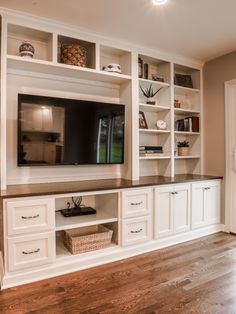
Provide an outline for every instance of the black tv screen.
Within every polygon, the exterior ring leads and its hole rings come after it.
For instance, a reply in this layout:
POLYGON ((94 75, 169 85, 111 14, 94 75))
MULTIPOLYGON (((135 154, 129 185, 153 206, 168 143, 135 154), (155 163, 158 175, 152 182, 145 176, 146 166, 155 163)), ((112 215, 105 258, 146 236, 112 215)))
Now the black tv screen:
POLYGON ((119 164, 124 162, 124 134, 125 106, 120 104, 113 104, 82 100, 64 99, 60 98, 19 94, 18 99, 18 166, 76 165, 97 164, 119 164))

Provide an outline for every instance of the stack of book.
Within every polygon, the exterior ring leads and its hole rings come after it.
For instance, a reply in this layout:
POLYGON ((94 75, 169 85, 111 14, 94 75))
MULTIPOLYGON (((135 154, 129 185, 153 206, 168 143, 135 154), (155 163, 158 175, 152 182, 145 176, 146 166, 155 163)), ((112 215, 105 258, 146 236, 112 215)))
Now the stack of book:
POLYGON ((183 119, 176 120, 175 123, 175 130, 177 131, 194 132, 199 132, 199 117, 195 116, 196 117, 187 117, 183 119))
POLYGON ((164 155, 163 151, 163 147, 161 146, 141 146, 140 145, 139 150, 140 157, 155 157, 162 156, 164 155))

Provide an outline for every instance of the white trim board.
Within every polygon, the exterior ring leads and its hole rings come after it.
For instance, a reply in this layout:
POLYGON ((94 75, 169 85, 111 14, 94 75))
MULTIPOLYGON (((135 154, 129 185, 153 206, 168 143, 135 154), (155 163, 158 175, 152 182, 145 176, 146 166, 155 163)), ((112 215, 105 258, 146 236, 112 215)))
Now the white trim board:
POLYGON ((236 89, 236 79, 229 81, 225 82, 225 223, 227 232, 232 232, 232 214, 233 204, 232 181, 232 172, 233 168, 232 167, 233 157, 234 137, 232 136, 233 132, 233 120, 232 109, 235 104, 233 100, 233 90, 236 89))

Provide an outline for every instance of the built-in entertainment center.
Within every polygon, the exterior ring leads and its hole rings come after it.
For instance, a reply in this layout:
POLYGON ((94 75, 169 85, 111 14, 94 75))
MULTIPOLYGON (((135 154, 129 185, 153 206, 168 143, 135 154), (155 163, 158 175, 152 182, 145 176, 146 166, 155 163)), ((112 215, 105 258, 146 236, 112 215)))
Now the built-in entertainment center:
POLYGON ((0 274, 2 289, 114 261, 207 235, 225 229, 221 222, 221 178, 203 175, 202 82, 202 64, 196 61, 120 42, 52 21, 1 8, 1 109, 0 174, 1 178, 0 241, 0 274), (81 54, 77 65, 72 65, 67 49, 73 49, 81 54))

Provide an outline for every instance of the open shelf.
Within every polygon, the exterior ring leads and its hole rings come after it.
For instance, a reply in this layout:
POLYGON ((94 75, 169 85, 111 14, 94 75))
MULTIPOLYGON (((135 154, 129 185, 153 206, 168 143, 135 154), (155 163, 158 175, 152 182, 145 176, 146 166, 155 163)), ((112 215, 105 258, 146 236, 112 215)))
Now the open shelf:
POLYGON ((156 81, 152 80, 144 79, 139 78, 139 81, 140 83, 153 84, 155 87, 160 88, 162 87, 165 88, 169 87, 170 85, 169 83, 156 81))
POLYGON ((110 215, 103 211, 97 211, 97 213, 92 215, 79 216, 71 217, 64 217, 60 212, 56 212, 56 231, 75 228, 90 226, 95 225, 107 223, 116 222, 118 221, 118 218, 109 216, 110 215))
MULTIPOLYGON (((82 40, 75 38, 68 37, 66 36, 58 35, 58 56, 57 61, 64 64, 62 59, 61 58, 61 50, 63 46, 68 45, 76 45, 83 48, 86 52, 85 63, 84 67, 87 68, 94 69, 96 68, 96 64, 95 59, 96 61, 95 52, 96 48, 94 43, 82 40)), ((66 61, 68 61, 67 54, 66 55, 66 61)), ((75 66, 77 65, 73 65, 71 66, 75 66)))
POLYGON ((175 156, 175 159, 200 159, 200 156, 175 156))
POLYGON ((9 69, 15 69, 28 72, 34 72, 46 74, 50 75, 65 76, 72 78, 79 79, 89 80, 115 84, 121 84, 131 80, 131 76, 124 75, 122 74, 112 73, 91 69, 63 64, 50 62, 48 61, 44 61, 33 59, 24 59, 18 56, 8 55, 7 60, 7 64, 9 69))
POLYGON ((102 45, 100 47, 100 70, 103 70, 103 67, 105 67, 110 64, 119 64, 121 67, 121 73, 128 75, 131 75, 131 52, 120 49, 102 45))
POLYGON ((187 109, 179 108, 175 108, 174 110, 175 114, 180 115, 196 115, 200 114, 200 111, 198 110, 187 109))
POLYGON ((143 70, 142 75, 138 78, 150 81, 150 83, 154 82, 158 84, 159 83, 163 83, 158 81, 153 80, 153 75, 157 75, 162 77, 164 79, 164 83, 170 83, 170 62, 159 59, 149 56, 141 54, 139 54, 139 60, 142 62, 143 66, 141 66, 143 70), (147 65, 148 71, 145 72, 145 68, 147 65))
POLYGON ((15 56, 19 56, 19 49, 20 45, 24 42, 28 42, 32 44, 35 50, 34 56, 34 60, 39 60, 52 61, 52 33, 47 32, 26 27, 12 24, 9 23, 7 33, 7 54, 15 56))
POLYGON ((200 90, 198 89, 186 87, 175 85, 174 88, 176 94, 185 95, 193 94, 198 93, 200 93, 200 90))
POLYGON ((195 132, 181 131, 175 131, 175 134, 178 135, 187 135, 191 136, 192 135, 200 135, 200 132, 195 132))
POLYGON ((142 160, 157 160, 170 159, 170 156, 161 156, 147 157, 141 157, 140 155, 139 159, 142 160))
POLYGON ((139 106, 140 109, 144 111, 158 112, 168 110, 170 110, 170 108, 165 106, 153 105, 151 105, 140 103, 139 106))
POLYGON ((150 129, 139 129, 140 132, 145 133, 155 133, 159 134, 157 133, 161 134, 166 133, 170 133, 170 130, 164 130, 150 129))

